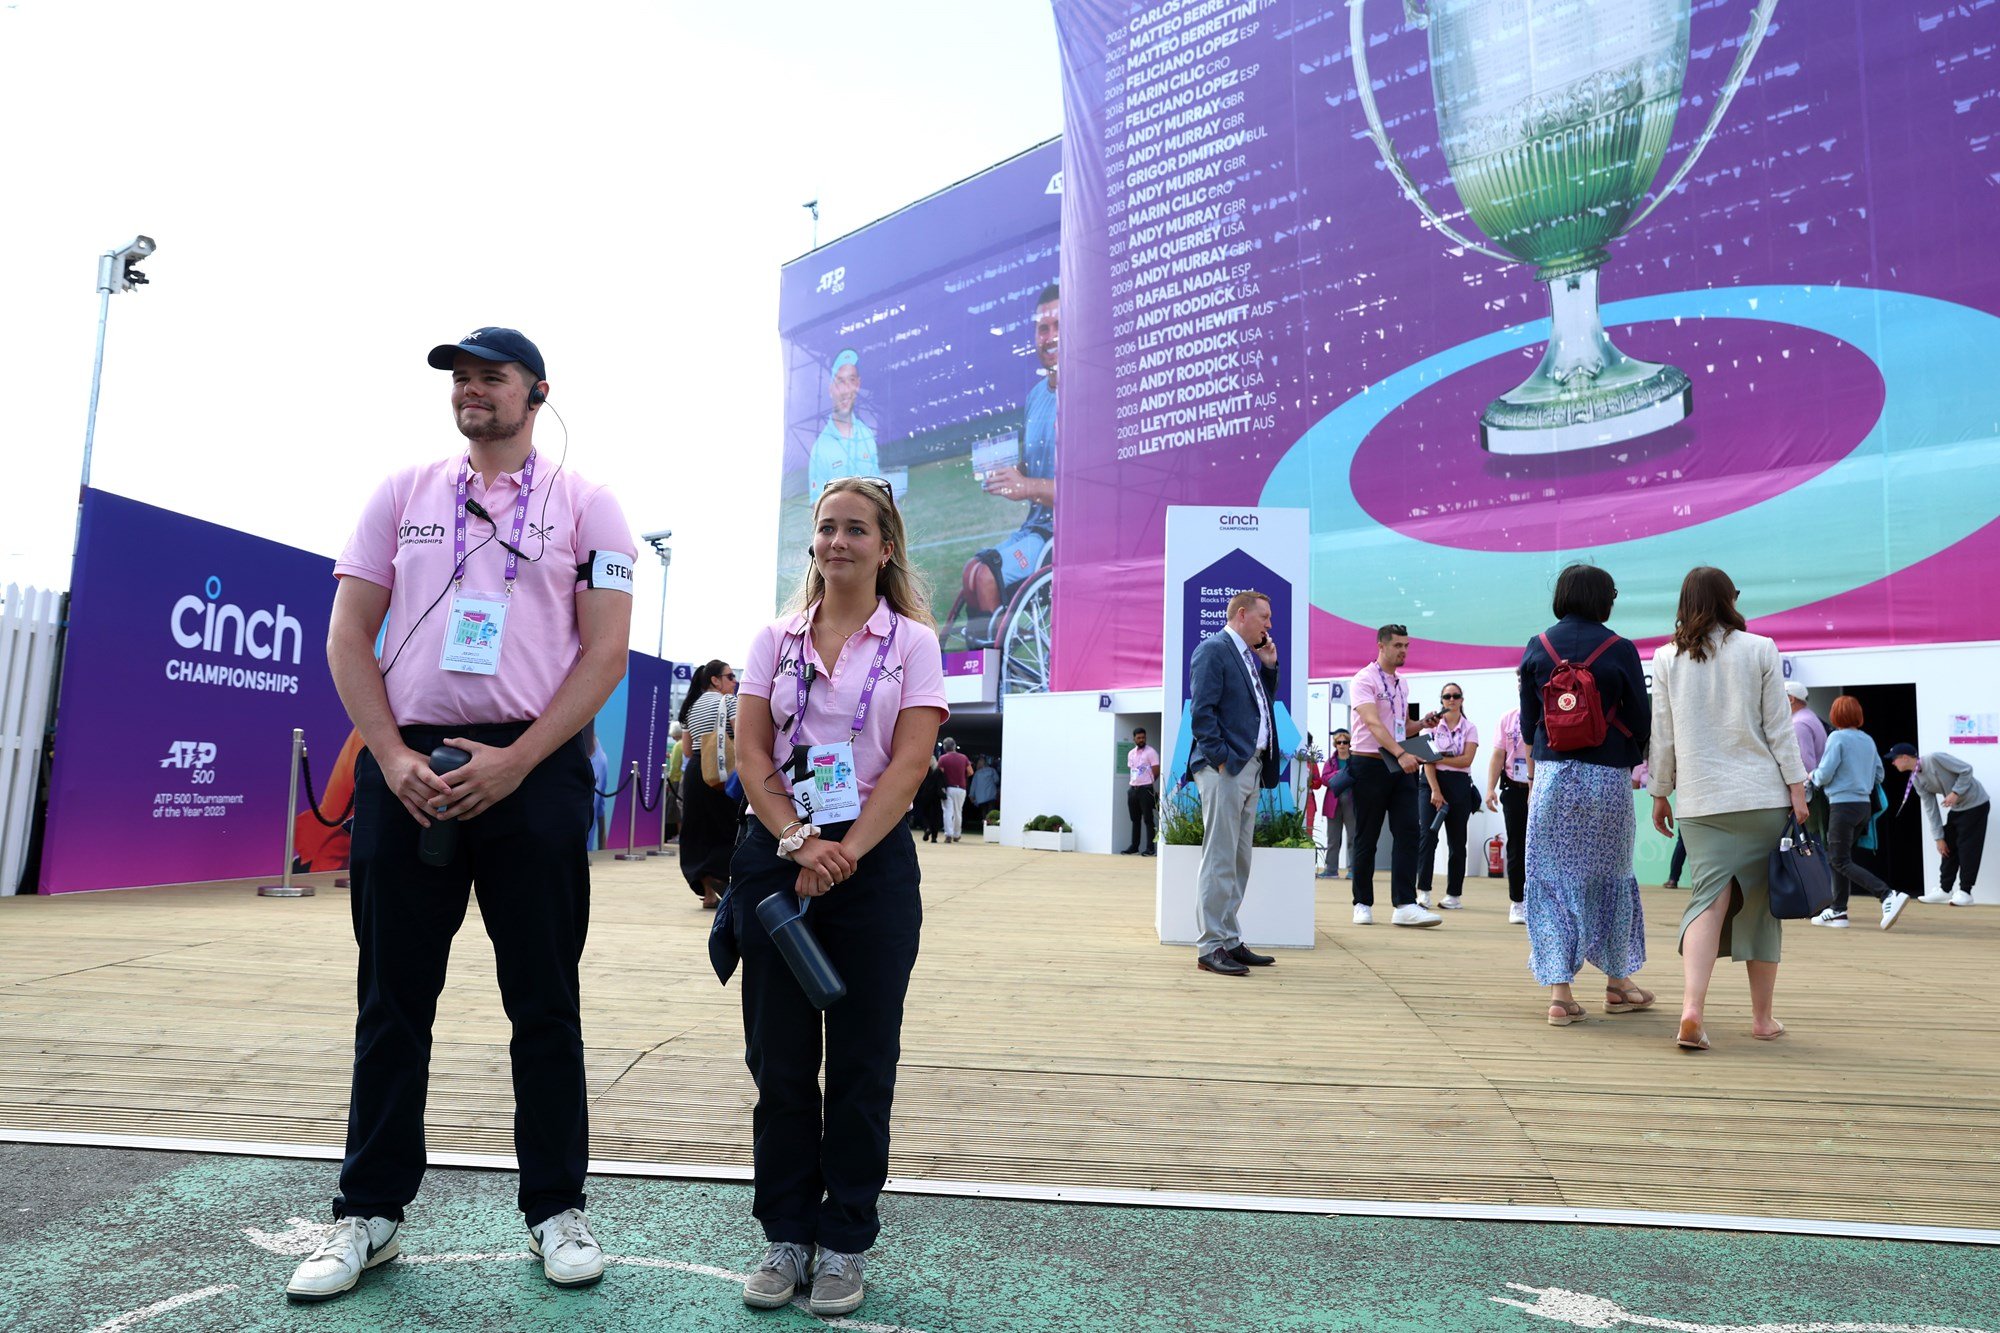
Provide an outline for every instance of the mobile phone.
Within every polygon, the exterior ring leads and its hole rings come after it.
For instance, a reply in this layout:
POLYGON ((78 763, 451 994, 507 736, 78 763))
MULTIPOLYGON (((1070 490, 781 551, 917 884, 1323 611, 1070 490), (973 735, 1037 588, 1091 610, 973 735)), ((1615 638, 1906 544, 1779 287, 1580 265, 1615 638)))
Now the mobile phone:
POLYGON ((1270 636, 1267 630, 1264 634, 1255 648, 1260 650, 1271 642, 1270 636))

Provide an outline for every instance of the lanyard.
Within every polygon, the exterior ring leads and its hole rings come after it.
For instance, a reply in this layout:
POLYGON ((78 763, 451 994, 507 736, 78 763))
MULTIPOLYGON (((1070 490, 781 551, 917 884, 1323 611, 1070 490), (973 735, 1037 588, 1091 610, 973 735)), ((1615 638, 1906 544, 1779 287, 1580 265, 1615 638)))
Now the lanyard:
MULTIPOLYGON (((519 549, 522 543, 528 499, 533 487, 535 455, 532 450, 521 470, 520 488, 517 494, 504 571, 505 591, 510 596, 518 574, 519 549)), ((462 586, 467 558, 466 543, 468 492, 471 469, 468 455, 461 468, 456 488, 453 583, 462 586)))
MULTIPOLYGON (((1395 719, 1404 717, 1407 704, 1407 685, 1398 678, 1392 685, 1388 675, 1381 667, 1378 661, 1369 665, 1376 671, 1383 693, 1390 701, 1395 719)), ((1394 718, 1383 718, 1384 726, 1394 727, 1394 718)))
MULTIPOLYGON (((895 637, 900 618, 892 614, 889 630, 877 650, 871 666, 862 686, 857 708, 851 723, 851 734, 857 738, 865 726, 874 693, 884 672, 887 657, 895 637)), ((800 642, 798 663, 795 671, 796 711, 788 739, 789 744, 798 745, 812 682, 805 656, 809 629, 801 631, 798 637, 800 642)))

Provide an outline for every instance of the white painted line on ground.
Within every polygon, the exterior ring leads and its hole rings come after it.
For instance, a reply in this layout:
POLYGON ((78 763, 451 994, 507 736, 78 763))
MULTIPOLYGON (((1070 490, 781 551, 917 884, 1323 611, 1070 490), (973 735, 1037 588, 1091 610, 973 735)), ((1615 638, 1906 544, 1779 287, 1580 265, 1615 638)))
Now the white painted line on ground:
POLYGON ((1539 1288, 1509 1282, 1508 1289, 1538 1297, 1531 1303, 1498 1296, 1488 1299, 1556 1323, 1591 1329, 1608 1329, 1624 1324, 1635 1327, 1671 1330, 1675 1333, 1983 1333, 1987 1331, 1960 1326, 1922 1325, 1867 1322, 1770 1323, 1751 1325, 1728 1325, 1687 1322, 1633 1314, 1604 1298, 1559 1288, 1539 1288))
MULTIPOLYGON (((2000 1229, 1953 1227, 1747 1215, 1557 1206, 1324 1198, 901 1178, 891 1178, 884 1187, 889 1193, 1055 1203, 1338 1216, 1400 1217, 1442 1220, 1566 1223, 1732 1231, 1877 1240, 2000 1246, 2000 1229)), ((321 1145, 276 1144, 173 1137, 44 1131, 0 1127, 0 1142, 131 1149, 311 1160, 340 1160, 341 1150, 321 1145)), ((598 1176, 749 1183, 750 1168, 701 1164, 636 1162, 592 1159, 587 1169, 598 1176)), ((512 1155, 431 1152, 430 1166, 509 1171, 519 1169, 512 1155)))
POLYGON ((237 1284, 222 1284, 180 1294, 124 1314, 93 1328, 89 1333, 119 1333, 154 1317, 217 1295, 238 1290, 237 1284))

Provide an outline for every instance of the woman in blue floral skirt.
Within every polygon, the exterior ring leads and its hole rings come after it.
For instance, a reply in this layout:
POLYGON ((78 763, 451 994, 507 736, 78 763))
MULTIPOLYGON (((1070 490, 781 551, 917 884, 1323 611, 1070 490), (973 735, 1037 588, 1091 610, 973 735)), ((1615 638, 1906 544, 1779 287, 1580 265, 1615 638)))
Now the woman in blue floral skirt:
POLYGON ((1585 1013, 1571 990, 1576 975, 1586 961, 1607 974, 1605 1013, 1635 1012, 1652 1006, 1655 996, 1632 981, 1645 962, 1644 922, 1638 886, 1632 870, 1636 820, 1630 773, 1646 757, 1652 709, 1636 648, 1606 627, 1618 591, 1609 573, 1595 566, 1576 564, 1559 575, 1552 600, 1556 622, 1527 645, 1520 668, 1520 728, 1534 740, 1527 835, 1525 908, 1535 979, 1552 990, 1547 1022, 1566 1027, 1585 1013), (1544 717, 1543 690, 1563 660, 1581 664, 1597 653, 1590 666, 1607 725, 1602 743, 1586 748, 1552 749, 1544 717))

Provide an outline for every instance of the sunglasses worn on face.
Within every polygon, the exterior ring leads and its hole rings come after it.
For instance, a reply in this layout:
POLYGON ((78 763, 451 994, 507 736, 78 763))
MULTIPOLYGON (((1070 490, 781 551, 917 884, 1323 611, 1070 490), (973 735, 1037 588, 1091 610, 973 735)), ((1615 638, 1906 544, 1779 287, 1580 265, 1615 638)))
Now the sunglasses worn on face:
POLYGON ((1440 697, 1444 700, 1462 700, 1463 696, 1461 693, 1445 693, 1440 697))

